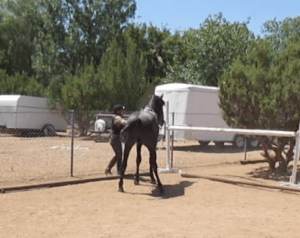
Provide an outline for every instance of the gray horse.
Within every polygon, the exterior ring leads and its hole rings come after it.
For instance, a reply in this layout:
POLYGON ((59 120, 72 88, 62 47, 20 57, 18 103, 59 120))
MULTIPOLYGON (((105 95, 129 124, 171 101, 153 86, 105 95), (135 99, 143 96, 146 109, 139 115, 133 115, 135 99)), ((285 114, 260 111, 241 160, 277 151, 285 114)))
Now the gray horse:
POLYGON ((134 144, 137 143, 137 157, 136 161, 137 167, 135 181, 135 185, 139 184, 139 166, 141 162, 141 149, 142 145, 146 146, 149 151, 150 155, 150 174, 151 182, 155 184, 155 180, 153 174, 154 173, 156 177, 158 189, 159 189, 160 193, 164 193, 163 187, 159 178, 157 170, 157 164, 156 149, 159 130, 159 126, 164 125, 163 106, 164 106, 163 95, 161 96, 152 95, 152 96, 147 106, 143 109, 132 114, 131 114, 125 127, 122 129, 121 134, 122 140, 125 145, 123 153, 122 167, 120 176, 119 187, 119 192, 124 192, 123 185, 123 181, 124 175, 127 165, 128 156, 134 144))

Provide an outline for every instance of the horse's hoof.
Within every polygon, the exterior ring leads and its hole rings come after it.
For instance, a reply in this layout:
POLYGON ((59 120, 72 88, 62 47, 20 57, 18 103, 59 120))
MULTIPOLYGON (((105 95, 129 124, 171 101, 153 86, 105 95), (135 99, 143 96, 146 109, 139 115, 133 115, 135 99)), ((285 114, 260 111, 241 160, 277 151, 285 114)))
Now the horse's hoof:
POLYGON ((150 183, 155 185, 156 183, 156 181, 154 180, 150 180, 150 183))
POLYGON ((137 185, 139 185, 139 181, 135 180, 134 179, 134 184, 137 185))
POLYGON ((123 187, 120 187, 118 190, 118 191, 123 193, 124 191, 123 187))
POLYGON ((111 169, 106 169, 105 171, 105 175, 108 176, 108 175, 112 175, 111 171, 109 170, 111 169))

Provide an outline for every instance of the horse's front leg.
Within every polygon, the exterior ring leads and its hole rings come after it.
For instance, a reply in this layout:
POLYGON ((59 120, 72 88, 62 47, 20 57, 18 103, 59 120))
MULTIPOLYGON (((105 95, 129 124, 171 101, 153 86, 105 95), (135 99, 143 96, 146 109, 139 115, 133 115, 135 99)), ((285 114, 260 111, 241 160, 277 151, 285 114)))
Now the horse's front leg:
POLYGON ((137 151, 136 166, 136 173, 134 183, 135 185, 139 185, 139 168, 141 161, 142 157, 141 159, 141 150, 142 144, 139 142, 137 142, 137 151))

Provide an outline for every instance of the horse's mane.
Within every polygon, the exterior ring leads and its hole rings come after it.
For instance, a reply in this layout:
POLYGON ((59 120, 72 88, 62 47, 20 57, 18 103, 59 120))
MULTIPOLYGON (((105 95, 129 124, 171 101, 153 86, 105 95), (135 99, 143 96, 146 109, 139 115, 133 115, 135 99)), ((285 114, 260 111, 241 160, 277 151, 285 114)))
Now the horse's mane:
POLYGON ((154 109, 156 107, 155 102, 156 100, 154 95, 153 94, 149 102, 148 103, 147 107, 152 108, 150 109, 154 109))

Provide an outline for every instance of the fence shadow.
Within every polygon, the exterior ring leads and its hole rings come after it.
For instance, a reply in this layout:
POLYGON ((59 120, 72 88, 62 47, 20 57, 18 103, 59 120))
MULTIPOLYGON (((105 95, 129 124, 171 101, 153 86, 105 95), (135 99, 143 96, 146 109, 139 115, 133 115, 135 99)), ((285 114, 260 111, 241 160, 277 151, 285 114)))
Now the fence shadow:
MULTIPOLYGON (((268 180, 278 181, 289 182, 290 176, 293 174, 291 173, 293 166, 291 165, 289 166, 288 167, 288 172, 286 173, 284 173, 277 169, 273 170, 270 170, 268 166, 263 166, 255 169, 255 170, 248 173, 246 174, 254 178, 260 178, 268 180)), ((296 180, 298 180, 299 182, 300 177, 299 172, 300 174, 300 169, 298 166, 297 171, 297 176, 296 180)))

